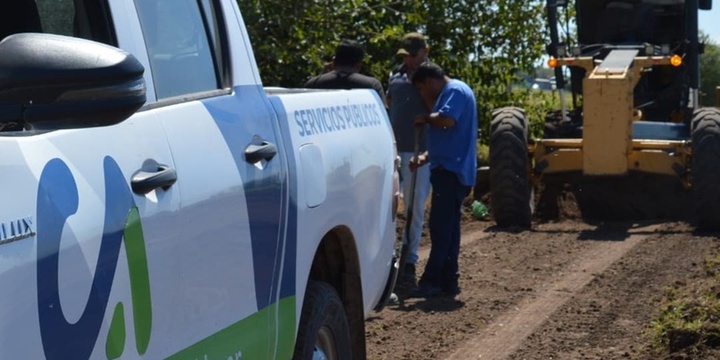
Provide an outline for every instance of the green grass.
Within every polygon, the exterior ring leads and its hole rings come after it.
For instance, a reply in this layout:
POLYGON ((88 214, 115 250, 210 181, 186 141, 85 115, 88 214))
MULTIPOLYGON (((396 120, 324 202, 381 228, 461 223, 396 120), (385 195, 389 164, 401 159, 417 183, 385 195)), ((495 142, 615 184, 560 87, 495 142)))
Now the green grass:
MULTIPOLYGON (((550 111, 561 109, 559 91, 539 90, 534 90, 516 87, 512 91, 512 103, 504 104, 500 106, 517 106, 525 109, 530 126, 530 138, 537 139, 542 137, 546 115, 550 111)), ((489 128, 481 130, 484 136, 481 136, 478 142, 477 154, 480 161, 478 166, 486 166, 488 161, 489 153, 489 147, 487 143, 489 136, 488 132, 489 128)), ((567 90, 565 93, 566 105, 569 111, 572 105, 572 94, 567 90)))
MULTIPOLYGON (((546 114, 550 111, 561 109, 560 92, 558 91, 531 91, 525 107, 530 125, 530 137, 536 139, 542 138, 546 114)), ((572 109, 572 95, 569 91, 565 91, 564 93, 566 108, 568 110, 572 109)))
POLYGON ((489 145, 485 144, 483 144, 479 142, 477 148, 477 154, 479 161, 477 165, 479 167, 483 166, 487 166, 489 165, 488 161, 489 157, 489 145))
POLYGON ((720 255, 704 261, 704 275, 698 278, 689 280, 687 284, 679 283, 665 289, 664 297, 661 303, 659 316, 649 325, 646 331, 650 348, 656 352, 665 353, 674 353, 697 354, 711 348, 720 348, 720 255))

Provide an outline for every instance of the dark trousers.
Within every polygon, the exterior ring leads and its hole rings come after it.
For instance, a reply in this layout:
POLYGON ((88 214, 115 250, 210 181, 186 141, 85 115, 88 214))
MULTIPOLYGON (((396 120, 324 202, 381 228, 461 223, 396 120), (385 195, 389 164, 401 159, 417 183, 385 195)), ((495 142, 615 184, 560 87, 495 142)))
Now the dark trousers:
POLYGON ((451 289, 458 286, 459 271, 458 262, 461 230, 460 226, 463 200, 470 194, 471 187, 463 185, 459 182, 456 173, 440 168, 431 170, 431 177, 432 193, 429 226, 431 241, 431 248, 430 255, 423 274, 419 282, 419 286, 426 287, 440 287, 444 289, 451 289))

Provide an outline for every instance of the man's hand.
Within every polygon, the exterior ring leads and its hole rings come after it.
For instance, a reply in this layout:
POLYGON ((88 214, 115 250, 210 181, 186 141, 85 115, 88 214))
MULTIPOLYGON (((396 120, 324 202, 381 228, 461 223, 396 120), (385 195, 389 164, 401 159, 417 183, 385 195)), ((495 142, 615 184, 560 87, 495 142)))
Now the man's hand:
POLYGON ((428 155, 427 151, 417 156, 417 160, 414 156, 410 159, 409 166, 409 167, 411 171, 415 171, 418 167, 423 166, 428 163, 428 155))
POLYGON ((429 123, 430 121, 430 115, 419 115, 415 117, 415 126, 421 127, 429 123))

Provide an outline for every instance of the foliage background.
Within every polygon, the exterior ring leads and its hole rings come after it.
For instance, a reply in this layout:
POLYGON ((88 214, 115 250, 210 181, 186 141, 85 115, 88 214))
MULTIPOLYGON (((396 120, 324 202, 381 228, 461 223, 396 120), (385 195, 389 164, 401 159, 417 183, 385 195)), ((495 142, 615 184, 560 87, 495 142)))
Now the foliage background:
MULTIPOLYGON (((312 0, 300 1, 274 0, 252 0, 238 2, 249 30, 254 51, 265 85, 292 87, 302 86, 307 79, 319 73, 324 62, 331 58, 336 44, 343 38, 355 39, 363 44, 367 54, 364 72, 378 78, 386 85, 389 73, 400 61, 395 55, 402 35, 413 30, 426 34, 430 48, 430 59, 441 66, 453 77, 464 81, 476 91, 481 130, 488 129, 491 109, 506 105, 524 105, 529 99, 530 91, 510 91, 510 85, 516 81, 518 72, 532 73, 544 51, 545 37, 544 0, 467 0, 455 1, 433 0, 342 0, 312 0)), ((481 142, 487 139, 487 131, 481 131, 481 142)))
POLYGON ((711 41, 709 37, 703 35, 702 38, 706 43, 705 52, 700 59, 701 85, 701 99, 700 103, 704 106, 719 106, 715 88, 720 86, 720 45, 711 41))
MULTIPOLYGON (((470 85, 476 93, 481 130, 480 143, 487 144, 489 123, 492 109, 503 106, 516 105, 526 109, 535 136, 540 136, 545 114, 548 110, 560 108, 558 95, 515 88, 511 85, 521 82, 520 75, 538 76, 544 56, 544 47, 549 39, 544 13, 545 0, 328 0, 238 0, 246 23, 264 84, 273 86, 300 87, 312 76, 319 74, 325 62, 331 59, 335 45, 343 38, 357 39, 365 48, 367 55, 363 72, 378 78, 386 85, 389 73, 401 60, 395 56, 402 35, 413 30, 425 33, 431 48, 430 59, 444 68, 452 77, 461 79, 470 85)), ((720 48, 715 44, 709 44, 702 59, 703 105, 715 105, 715 86, 720 85, 720 48)), ((560 31, 562 40, 572 39, 574 28, 572 21, 568 24, 566 17, 572 18, 574 1, 570 0, 570 12, 559 12, 560 22, 567 31, 560 31)))

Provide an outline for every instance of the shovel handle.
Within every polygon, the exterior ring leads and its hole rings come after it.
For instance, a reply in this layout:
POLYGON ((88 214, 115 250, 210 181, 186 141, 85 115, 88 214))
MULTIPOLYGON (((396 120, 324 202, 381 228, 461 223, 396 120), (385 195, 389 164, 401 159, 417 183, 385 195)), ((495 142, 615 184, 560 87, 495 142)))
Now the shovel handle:
MULTIPOLYGON (((405 225, 401 239, 402 244, 398 270, 398 276, 403 276, 409 253, 409 248, 410 248, 408 236, 413 220, 413 212, 415 197, 415 192, 417 176, 417 169, 411 173, 409 197, 407 200, 407 213, 405 225)), ((420 141, 423 129, 424 128, 420 126, 415 127, 414 155, 413 159, 417 162, 420 151, 420 141)))
MULTIPOLYGON (((421 135, 424 128, 420 126, 416 126, 414 134, 414 146, 413 159, 417 164, 420 153, 420 143, 421 135)), ((410 186, 410 195, 408 200, 409 208, 408 212, 411 213, 413 207, 415 195, 415 191, 417 178, 417 168, 412 172, 410 186)))

